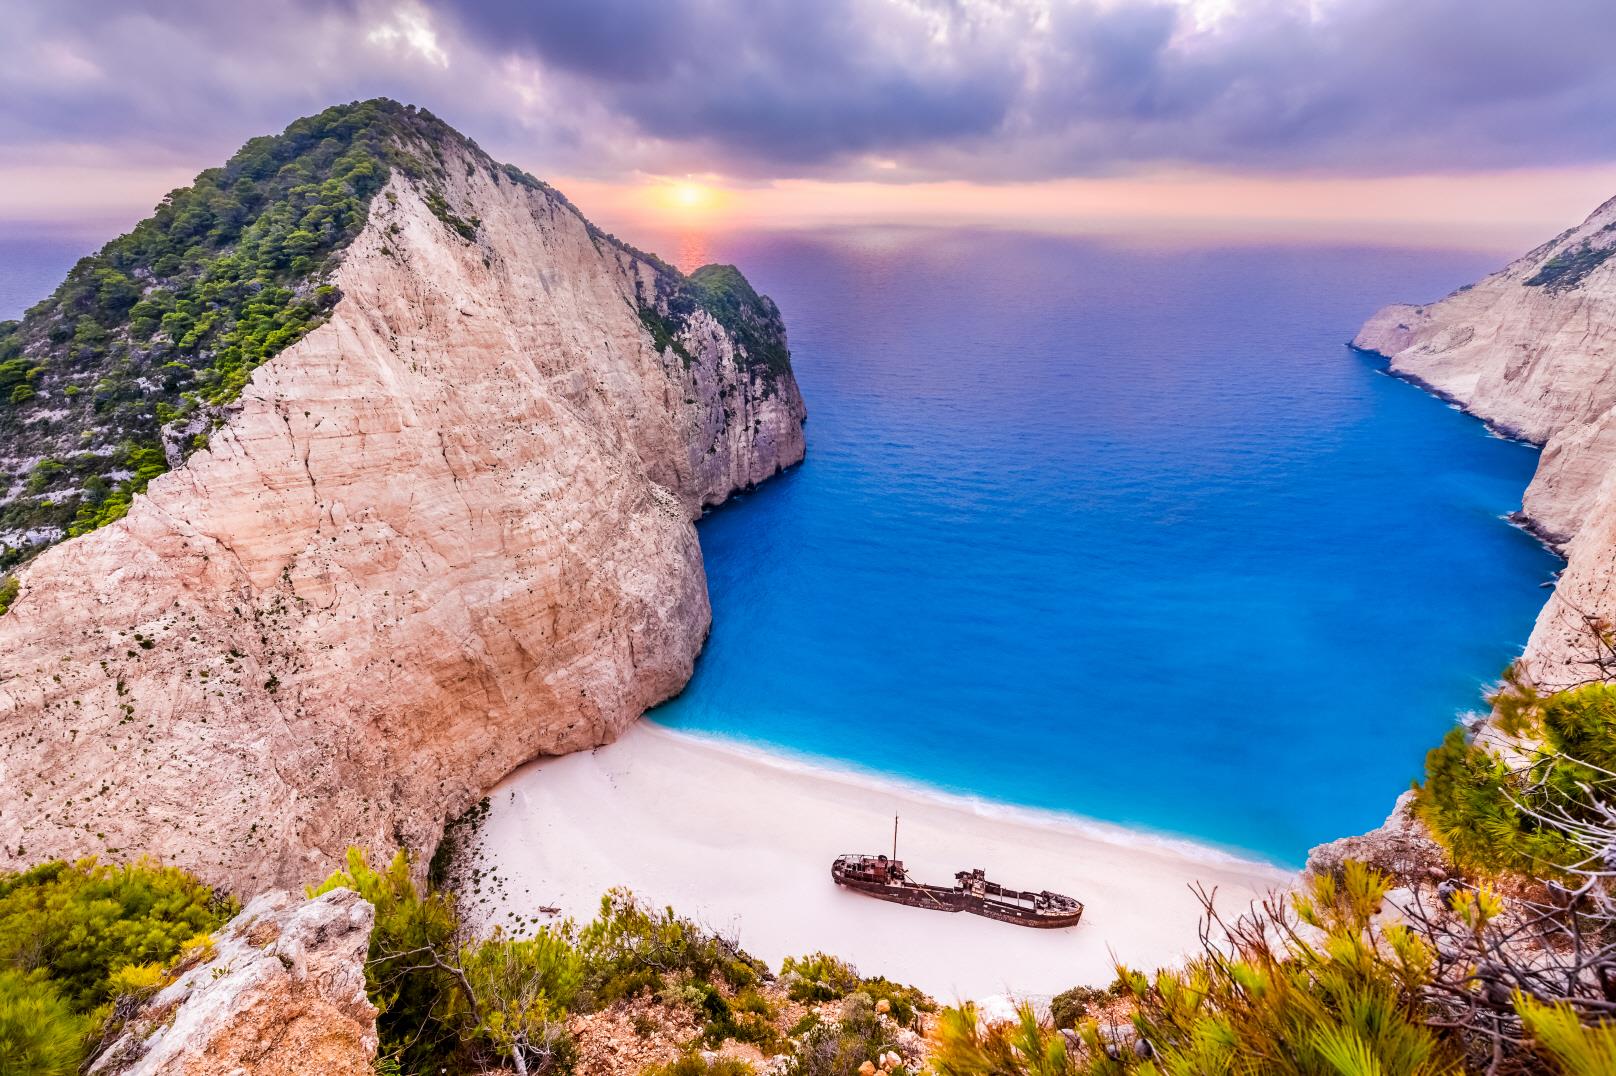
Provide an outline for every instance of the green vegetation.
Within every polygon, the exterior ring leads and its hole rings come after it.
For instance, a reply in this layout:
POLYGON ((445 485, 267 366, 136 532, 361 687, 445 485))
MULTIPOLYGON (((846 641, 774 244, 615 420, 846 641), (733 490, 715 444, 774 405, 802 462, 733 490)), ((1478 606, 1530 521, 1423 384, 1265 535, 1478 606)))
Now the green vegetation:
POLYGON ((767 388, 773 385, 777 377, 790 373, 790 358, 778 310, 770 299, 759 295, 734 265, 704 265, 686 277, 659 261, 611 238, 611 241, 665 269, 659 306, 641 304, 639 315, 659 350, 673 350, 688 367, 695 359, 677 339, 691 315, 699 309, 708 312, 733 338, 749 371, 760 377, 767 388))
POLYGON ((116 1024, 119 999, 147 994, 167 981, 174 964, 229 918, 236 906, 184 872, 145 863, 121 867, 103 866, 90 859, 75 863, 51 862, 24 872, 0 873, 0 1072, 28 1076, 76 1073, 94 1044, 116 1024))
POLYGON ((1577 828, 1567 822, 1597 819, 1599 807, 1590 790, 1607 784, 1616 769, 1616 685, 1596 683, 1541 699, 1513 682, 1495 698, 1505 731, 1530 745, 1504 754, 1456 729, 1427 758, 1427 780, 1416 794, 1415 811, 1461 867, 1486 875, 1521 874, 1537 878, 1563 878, 1567 866, 1583 862, 1597 851, 1583 843, 1577 828))
POLYGON ((1560 251, 1543 264, 1535 274, 1524 282, 1526 286, 1543 287, 1547 290, 1556 292, 1569 290, 1576 287, 1591 273, 1616 253, 1616 245, 1610 244, 1596 248, 1589 239, 1584 239, 1576 246, 1560 251))
MULTIPOLYGON (((482 221, 457 213, 449 201, 445 147, 460 147, 469 177, 480 170, 539 192, 578 213, 555 189, 512 166, 500 166, 430 113, 381 99, 334 107, 291 124, 282 134, 252 139, 226 163, 167 195, 150 218, 75 265, 55 292, 16 321, 0 322, 0 465, 23 490, 0 504, 0 572, 61 538, 81 535, 122 517, 151 480, 206 443, 258 366, 326 321, 340 297, 331 280, 340 255, 363 227, 372 201, 396 169, 416 182, 436 219, 466 242, 476 241, 482 221)), ((641 305, 640 316, 659 347, 694 361, 678 338, 691 314, 704 308, 733 335, 747 365, 769 385, 790 366, 778 310, 731 266, 707 266, 686 277, 672 267, 583 221, 593 241, 644 261, 655 269, 654 296, 641 305)))
POLYGON ((0 615, 4 615, 16 600, 20 591, 20 584, 16 577, 12 576, 0 577, 0 615))
POLYGON ((685 1053, 673 1062, 645 1070, 642 1076, 751 1076, 755 1071, 752 1065, 736 1059, 719 1057, 710 1061, 705 1059, 699 1053, 685 1053))
MULTIPOLYGON (((191 451, 241 391, 255 368, 325 320, 339 296, 328 280, 338 254, 363 227, 371 200, 396 167, 424 183, 439 217, 469 240, 477 225, 454 216, 434 186, 443 177, 438 144, 449 138, 477 150, 430 114, 383 99, 336 107, 293 123, 282 135, 252 139, 223 167, 202 172, 192 186, 171 192, 152 216, 74 267, 52 296, 29 310, 22 321, 0 323, 0 426, 17 455, 43 455, 47 469, 31 472, 27 495, 0 510, 0 531, 80 535, 123 515, 138 492, 169 467, 170 453, 191 451), (184 431, 164 452, 163 427, 184 431)), ((0 569, 37 550, 35 545, 0 551, 0 569)))
POLYGON ((838 1018, 825 1020, 813 1019, 802 1032, 786 1071, 792 1076, 862 1076, 873 1071, 893 1076, 910 1076, 919 1071, 917 1060, 899 1053, 893 1040, 893 1027, 885 1018, 880 1005, 866 993, 859 991, 846 996, 838 1018))
POLYGON ((711 314, 732 336, 745 351, 749 365, 769 379, 790 372, 789 356, 774 303, 758 294, 735 266, 714 264, 698 268, 687 279, 687 286, 697 305, 711 314))
MULTIPOLYGON (((1047 1023, 1027 1007, 1014 1024, 983 1026, 969 1007, 946 1010, 933 1032, 937 1076, 1075 1076, 1079 1074, 1246 1074, 1444 1076, 1465 1071, 1591 1074, 1616 1072, 1616 965, 1616 897, 1609 873, 1616 860, 1616 686, 1603 680, 1553 695, 1539 695, 1516 668, 1493 699, 1495 718, 1485 735, 1474 738, 1457 729, 1431 754, 1414 809, 1466 876, 1448 876, 1433 892, 1423 865, 1397 880, 1350 861, 1286 901, 1275 899, 1232 922, 1218 916, 1206 894, 1206 952, 1182 969, 1148 976, 1122 969, 1110 991, 1079 988, 1054 998, 1047 1023), (1400 887, 1395 916, 1384 916, 1393 886, 1400 887)), ((1599 635, 1600 674, 1616 669, 1616 639, 1599 635)))
POLYGON ((801 957, 786 957, 781 964, 780 976, 791 999, 811 1004, 847 998, 855 993, 863 994, 883 1015, 889 1015, 899 1026, 916 1027, 918 1014, 935 1011, 935 1007, 928 996, 912 987, 892 982, 882 977, 864 978, 847 962, 820 951, 801 957))
POLYGON ((469 242, 474 240, 481 222, 478 218, 464 219, 454 214, 444 197, 436 190, 427 191, 426 200, 428 207, 435 216, 464 239, 469 242))
POLYGON ((441 891, 418 892, 411 879, 409 862, 401 850, 382 872, 371 868, 359 852, 350 850, 347 867, 310 891, 311 896, 339 887, 352 888, 376 907, 367 973, 370 997, 377 1006, 382 1058, 405 1072, 478 1071, 510 1059, 521 1072, 566 1071, 571 1057, 564 1019, 583 975, 579 956, 567 936, 546 931, 520 938, 497 931, 488 939, 472 940, 463 931, 451 899, 441 891))
POLYGON ((1180 971, 1159 972, 1152 978, 1122 970, 1123 991, 1136 1005, 1132 1025, 1123 1036, 1088 1019, 1078 1024, 1076 1044, 1024 1008, 1018 1023, 982 1027, 970 1007, 946 1010, 938 1022, 934 1067, 939 1076, 1033 1073, 1046 1076, 1086 1073, 1241 1073, 1307 1076, 1378 1073, 1388 1076, 1433 1076, 1460 1071, 1464 1054, 1453 1033, 1428 1025, 1422 995, 1431 982, 1432 960, 1426 942, 1406 926, 1379 928, 1372 922, 1390 883, 1354 863, 1341 879, 1317 878, 1310 893, 1296 895, 1290 914, 1280 907, 1234 926, 1228 950, 1212 949, 1180 971))

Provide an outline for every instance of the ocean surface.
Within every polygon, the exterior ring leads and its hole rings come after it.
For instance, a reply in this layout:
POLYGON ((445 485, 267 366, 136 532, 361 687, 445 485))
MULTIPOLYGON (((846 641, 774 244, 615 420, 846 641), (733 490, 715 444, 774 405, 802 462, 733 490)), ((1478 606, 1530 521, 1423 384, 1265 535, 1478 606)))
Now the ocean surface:
POLYGON ((1468 252, 1289 247, 1190 248, 988 233, 850 232, 831 235, 728 238, 663 246, 671 257, 734 261, 783 308, 809 413, 807 462, 712 514, 699 525, 714 609, 714 631, 688 690, 652 715, 659 722, 819 756, 961 792, 1182 835, 1298 865, 1311 845, 1379 824, 1443 734, 1523 645, 1558 561, 1500 517, 1517 507, 1537 460, 1534 448, 1506 441, 1344 346, 1364 319, 1386 301, 1435 299, 1506 259, 1468 252))
MULTIPOLYGON (((810 417, 808 461, 700 522, 714 611, 713 633, 688 690, 653 713, 653 720, 1007 803, 1067 811, 1300 864, 1309 845, 1374 826, 1420 770, 1423 756, 1523 644, 1557 561, 1500 517, 1518 506, 1537 455, 1391 376, 1344 344, 1382 302, 1432 299, 1502 263, 1502 255, 1335 247, 1195 247, 970 231, 854 230, 634 239, 685 265, 732 260, 783 308, 810 417)), ((89 243, 0 239, 0 318, 14 316, 50 289, 89 243)))

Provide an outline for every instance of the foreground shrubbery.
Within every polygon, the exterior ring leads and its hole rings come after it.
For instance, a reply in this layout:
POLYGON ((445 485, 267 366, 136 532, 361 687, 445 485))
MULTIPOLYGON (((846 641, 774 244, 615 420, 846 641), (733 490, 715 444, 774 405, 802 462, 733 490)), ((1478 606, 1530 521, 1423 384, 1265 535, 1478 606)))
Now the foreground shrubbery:
POLYGON ((1609 786, 1616 773, 1616 685, 1600 682, 1542 698, 1515 679, 1496 698, 1503 732, 1513 738, 1506 748, 1472 739, 1456 728, 1427 759, 1428 778, 1417 794, 1415 811, 1461 867, 1484 874, 1512 874, 1561 879, 1596 852, 1578 823, 1598 822, 1603 798, 1593 791, 1609 786))
POLYGON ((1144 975, 1122 969, 1111 991, 1075 990, 1055 998, 1048 1022, 1026 1007, 1017 1022, 986 1027, 969 1007, 944 1011, 932 1035, 937 1076, 1066 1076, 1121 1073, 1430 1076, 1468 1071, 1495 1073, 1555 1072, 1576 1076, 1616 1073, 1616 793, 1616 687, 1604 681, 1543 697, 1513 671, 1495 698, 1496 722, 1478 738, 1457 730, 1431 754, 1414 809, 1466 877, 1450 877, 1434 890, 1423 876, 1395 880, 1355 863, 1231 922, 1219 917, 1208 897, 1205 953, 1181 970, 1144 975))
POLYGON ((621 890, 604 896, 598 917, 579 928, 568 922, 515 935, 497 931, 489 938, 473 938, 460 921, 450 894, 435 889, 417 890, 402 852, 383 871, 370 867, 362 854, 351 852, 347 866, 310 894, 340 886, 354 889, 377 907, 367 972, 371 998, 380 1010, 381 1063, 390 1072, 408 1073, 480 1071, 503 1066, 530 1073, 571 1071, 576 1052, 567 1029, 568 1013, 596 1011, 637 997, 691 1014, 698 1028, 683 1057, 662 1069, 669 1076, 702 1073, 733 1076, 752 1070, 745 1063, 704 1060, 700 1053, 731 1041, 755 1045, 764 1055, 792 1054, 791 1071, 802 1076, 857 1076, 861 1065, 893 1052, 893 1035, 933 1005, 920 991, 881 979, 863 979, 848 965, 822 953, 784 962, 786 997, 809 1003, 841 1003, 829 1018, 811 1014, 797 1028, 783 1029, 779 1005, 761 988, 771 976, 767 967, 724 938, 666 910, 651 909, 621 890))
POLYGON ((49 1076, 76 1073, 95 1043, 114 1030, 120 1001, 147 995, 168 980, 170 968, 188 952, 205 946, 208 933, 223 924, 237 908, 185 872, 144 863, 121 867, 103 866, 90 859, 75 863, 51 862, 20 873, 0 873, 0 1071, 10 1076, 49 1076))

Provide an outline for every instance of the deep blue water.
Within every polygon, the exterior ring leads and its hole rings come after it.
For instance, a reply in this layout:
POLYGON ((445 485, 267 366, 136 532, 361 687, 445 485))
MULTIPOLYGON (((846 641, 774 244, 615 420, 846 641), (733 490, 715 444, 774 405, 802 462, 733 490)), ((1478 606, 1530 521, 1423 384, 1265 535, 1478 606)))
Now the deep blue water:
POLYGON ((810 417, 808 461, 701 522, 715 629, 688 690, 653 714, 661 722, 846 761, 954 790, 1186 835, 1298 864, 1310 845, 1378 824, 1431 748, 1523 644, 1557 562, 1500 516, 1518 506, 1537 452, 1505 441, 1343 346, 1364 318, 1385 301, 1435 298, 1500 260, 1473 253, 1301 248, 1173 249, 999 234, 890 232, 721 240, 707 255, 736 262, 784 309, 810 417))
MULTIPOLYGON (((1346 350, 1343 343, 1381 302, 1436 297, 1503 260, 1471 253, 1297 247, 1182 250, 996 233, 868 231, 664 241, 660 249, 683 260, 733 260, 783 307, 810 416, 808 462, 711 515, 700 526, 715 614, 713 634, 686 693, 654 713, 658 721, 857 764, 952 789, 1205 839, 1295 864, 1311 844, 1377 824, 1435 742, 1524 642, 1555 561, 1500 516, 1518 506, 1536 457, 1346 350)), ((0 238, 0 318, 13 316, 50 290, 88 243, 0 238)))

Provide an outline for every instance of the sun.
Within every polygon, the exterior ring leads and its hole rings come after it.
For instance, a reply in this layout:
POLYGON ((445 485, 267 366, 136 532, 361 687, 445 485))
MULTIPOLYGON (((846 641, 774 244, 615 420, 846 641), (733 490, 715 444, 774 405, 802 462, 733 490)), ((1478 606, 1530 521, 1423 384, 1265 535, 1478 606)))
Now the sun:
POLYGON ((675 205, 688 209, 696 209, 707 205, 712 201, 713 195, 711 189, 696 183, 688 182, 681 182, 673 185, 670 191, 670 196, 675 205))

